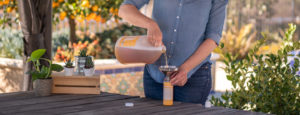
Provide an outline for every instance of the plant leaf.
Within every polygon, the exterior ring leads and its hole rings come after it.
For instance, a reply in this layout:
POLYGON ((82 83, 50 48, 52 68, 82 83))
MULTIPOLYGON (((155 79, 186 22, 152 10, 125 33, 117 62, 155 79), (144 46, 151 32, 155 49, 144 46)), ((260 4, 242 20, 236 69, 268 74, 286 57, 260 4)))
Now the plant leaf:
POLYGON ((45 54, 46 50, 47 49, 38 49, 36 50, 31 53, 31 58, 30 56, 31 61, 37 61, 38 60, 45 54))
POLYGON ((64 69, 61 65, 56 64, 52 64, 51 67, 51 71, 55 71, 60 72, 64 69))

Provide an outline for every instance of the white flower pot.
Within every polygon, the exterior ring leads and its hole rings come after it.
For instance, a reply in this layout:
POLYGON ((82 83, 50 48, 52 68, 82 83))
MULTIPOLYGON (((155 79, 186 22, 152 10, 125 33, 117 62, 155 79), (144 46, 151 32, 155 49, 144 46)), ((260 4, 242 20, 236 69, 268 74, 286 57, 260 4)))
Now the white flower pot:
POLYGON ((65 67, 64 70, 65 76, 72 76, 74 72, 74 68, 69 68, 65 67))
MULTIPOLYGON (((75 56, 75 73, 80 75, 84 75, 84 70, 85 62, 87 57, 85 57, 75 56)), ((87 56, 90 57, 93 59, 93 57, 91 56, 87 56)))
POLYGON ((84 75, 86 76, 90 76, 88 77, 93 76, 95 69, 93 68, 87 68, 89 69, 85 68, 84 69, 84 75))

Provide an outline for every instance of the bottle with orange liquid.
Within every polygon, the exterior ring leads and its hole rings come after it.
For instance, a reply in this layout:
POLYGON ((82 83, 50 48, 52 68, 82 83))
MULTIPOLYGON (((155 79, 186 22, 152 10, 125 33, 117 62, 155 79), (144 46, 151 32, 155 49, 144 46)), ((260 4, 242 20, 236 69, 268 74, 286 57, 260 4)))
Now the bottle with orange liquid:
POLYGON ((174 72, 178 71, 178 68, 175 66, 171 66, 165 65, 167 66, 160 66, 160 71, 162 71, 166 76, 164 80, 163 86, 164 84, 163 91, 163 105, 168 106, 172 106, 173 104, 173 86, 170 82, 171 73, 174 72))

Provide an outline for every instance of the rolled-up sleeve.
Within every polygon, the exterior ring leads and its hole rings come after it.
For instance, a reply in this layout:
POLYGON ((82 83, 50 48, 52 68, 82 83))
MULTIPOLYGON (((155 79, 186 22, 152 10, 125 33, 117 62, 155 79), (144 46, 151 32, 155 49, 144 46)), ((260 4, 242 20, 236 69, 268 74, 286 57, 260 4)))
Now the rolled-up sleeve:
POLYGON ((148 4, 149 0, 126 0, 121 4, 123 5, 128 4, 133 5, 138 9, 139 9, 146 4, 148 4))
POLYGON ((222 36, 222 33, 225 19, 226 15, 226 8, 228 1, 229 0, 212 0, 212 7, 210 13, 209 18, 206 29, 205 34, 205 38, 207 39, 211 39, 215 41, 217 45, 218 45, 222 36))

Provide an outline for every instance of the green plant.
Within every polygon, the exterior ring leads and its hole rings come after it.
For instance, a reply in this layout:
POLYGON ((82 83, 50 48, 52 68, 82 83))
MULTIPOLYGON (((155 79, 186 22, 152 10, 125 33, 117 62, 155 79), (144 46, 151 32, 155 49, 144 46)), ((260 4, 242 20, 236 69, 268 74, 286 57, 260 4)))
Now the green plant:
POLYGON ((256 45, 254 49, 250 51, 248 55, 244 59, 240 60, 228 53, 225 57, 224 63, 226 64, 225 71, 227 74, 227 79, 231 81, 233 86, 232 93, 228 92, 228 91, 219 98, 212 97, 211 102, 213 104, 216 106, 222 106, 237 109, 249 110, 254 111, 283 115, 295 114, 295 115, 300 113, 300 89, 299 85, 300 81, 300 76, 295 73, 299 70, 299 59, 295 58, 294 63, 292 68, 290 65, 291 64, 288 60, 289 52, 300 49, 300 41, 294 42, 292 41, 292 37, 296 29, 295 25, 290 24, 290 28, 286 31, 284 39, 280 50, 278 50, 277 54, 258 54, 256 53, 260 46, 264 45, 264 40, 260 40, 256 45))
POLYGON ((72 59, 68 59, 67 61, 66 59, 65 66, 65 67, 70 68, 74 68, 73 63, 71 60, 72 59))
POLYGON ((67 49, 69 44, 69 35, 68 31, 70 30, 67 29, 63 29, 58 31, 53 32, 52 37, 52 54, 53 52, 52 56, 53 55, 57 52, 54 51, 57 51, 59 47, 65 49, 67 49))
POLYGON ((87 49, 84 49, 80 50, 79 56, 82 57, 87 57, 87 49))
POLYGON ((89 68, 87 69, 92 68, 94 67, 94 62, 93 64, 92 56, 91 58, 90 56, 86 58, 85 67, 85 68, 89 68))
POLYGON ((41 57, 45 54, 46 50, 44 49, 39 49, 37 50, 36 50, 32 52, 30 58, 27 60, 27 64, 28 62, 32 62, 32 63, 34 67, 34 70, 27 72, 27 73, 32 75, 33 80, 40 79, 49 79, 50 75, 51 77, 51 72, 54 71, 55 71, 59 72, 63 70, 63 68, 62 66, 57 64, 53 64, 51 60, 44 58, 41 57), (40 61, 43 61, 41 60, 48 62, 49 66, 47 67, 46 65, 42 65, 40 61))
POLYGON ((23 35, 21 31, 20 30, 12 29, 0 29, 0 57, 9 58, 22 59, 23 49, 23 41, 22 39, 23 35))

